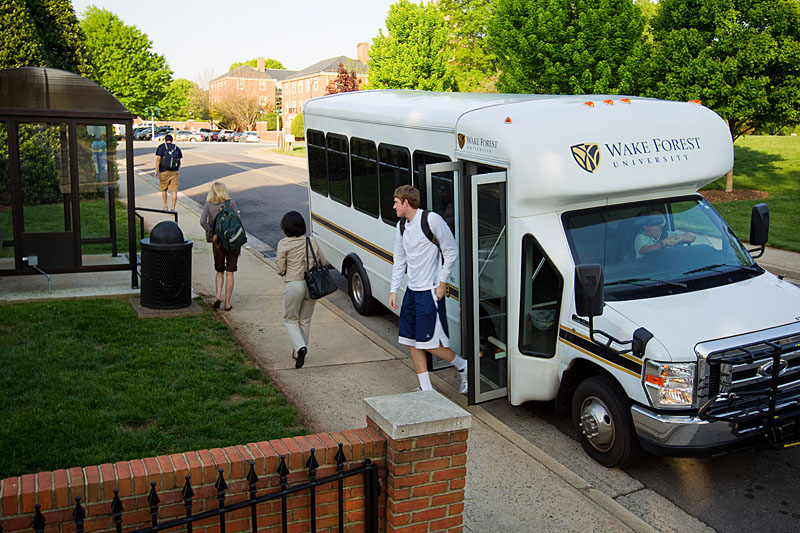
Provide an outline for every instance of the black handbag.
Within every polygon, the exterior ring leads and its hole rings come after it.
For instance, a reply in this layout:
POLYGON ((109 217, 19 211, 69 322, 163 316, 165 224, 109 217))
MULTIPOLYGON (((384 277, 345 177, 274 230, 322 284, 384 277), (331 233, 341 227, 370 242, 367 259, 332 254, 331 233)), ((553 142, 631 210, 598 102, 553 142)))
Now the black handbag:
POLYGON ((308 267, 308 252, 310 247, 315 266, 304 271, 304 279, 308 290, 309 298, 316 300, 333 293, 338 289, 328 269, 324 266, 320 266, 317 260, 312 246, 310 246, 310 239, 306 236, 306 264, 308 267))

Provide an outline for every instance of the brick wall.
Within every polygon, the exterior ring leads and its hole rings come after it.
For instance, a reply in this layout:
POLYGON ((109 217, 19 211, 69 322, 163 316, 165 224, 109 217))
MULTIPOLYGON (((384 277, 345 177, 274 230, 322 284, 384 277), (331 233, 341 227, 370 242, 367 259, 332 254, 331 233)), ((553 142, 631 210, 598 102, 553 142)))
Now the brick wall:
MULTIPOLYGON (((84 523, 86 532, 112 532, 115 528, 111 508, 115 488, 123 505, 123 527, 126 531, 151 525, 148 495, 154 482, 160 501, 158 518, 161 523, 186 515, 181 490, 188 474, 194 491, 192 514, 218 508, 216 482, 221 468, 227 486, 225 505, 249 499, 247 476, 252 461, 258 478, 258 496, 279 490, 280 482, 277 470, 282 454, 290 473, 288 479, 290 486, 308 481, 307 463, 313 447, 318 464, 317 479, 335 474, 339 442, 346 457, 345 471, 360 466, 368 458, 380 467, 379 527, 381 531, 412 533, 435 531, 461 532, 468 432, 464 424, 403 437, 387 426, 383 416, 368 413, 367 427, 363 428, 204 450, 12 477, 0 481, 0 529, 5 533, 32 529, 37 504, 46 522, 45 533, 70 533, 76 530, 73 518, 77 496, 86 515, 84 523)), ((365 520, 364 475, 345 478, 345 531, 362 531, 365 520)), ((329 484, 316 489, 316 509, 318 532, 338 531, 338 504, 336 484, 329 484)), ((305 491, 289 497, 287 504, 290 531, 309 531, 309 492, 305 491)), ((281 502, 276 500, 257 505, 258 520, 261 531, 281 530, 281 502)), ((226 532, 233 533, 250 529, 250 510, 246 508, 226 514, 226 532)), ((194 524, 197 533, 218 531, 218 517, 194 524)), ((397 396, 428 400, 423 394, 397 396)))

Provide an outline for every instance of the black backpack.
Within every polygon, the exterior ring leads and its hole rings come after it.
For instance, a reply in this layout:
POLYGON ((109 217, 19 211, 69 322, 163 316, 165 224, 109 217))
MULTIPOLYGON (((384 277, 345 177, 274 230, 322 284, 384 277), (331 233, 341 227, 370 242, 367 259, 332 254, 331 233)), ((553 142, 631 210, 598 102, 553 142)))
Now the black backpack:
POLYGON ((165 150, 162 159, 162 164, 165 171, 175 171, 179 170, 180 164, 180 158, 178 154, 178 148, 175 144, 170 152, 168 148, 166 142, 164 145, 165 150))
MULTIPOLYGON (((421 210, 421 228, 423 233, 428 239, 431 242, 436 246, 442 261, 444 265, 444 259, 439 242, 435 235, 432 232, 429 225, 428 218, 429 210, 421 210)), ((402 217, 399 222, 400 223, 399 230, 400 228, 401 237, 404 233, 407 221, 407 217, 402 217)))
POLYGON ((216 235, 221 246, 224 250, 229 251, 240 247, 247 242, 247 237, 242 222, 238 215, 230 206, 230 200, 226 200, 222 206, 214 221, 214 234, 216 235))

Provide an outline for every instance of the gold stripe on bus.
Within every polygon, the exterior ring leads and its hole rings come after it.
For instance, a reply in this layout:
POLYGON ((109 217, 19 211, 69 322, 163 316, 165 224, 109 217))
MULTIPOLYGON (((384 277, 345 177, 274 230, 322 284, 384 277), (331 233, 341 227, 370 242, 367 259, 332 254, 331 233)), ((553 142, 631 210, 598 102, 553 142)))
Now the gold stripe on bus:
MULTIPOLYGON (((590 342, 595 342, 591 338, 575 331, 562 326, 560 326, 560 329, 579 337, 590 342)), ((621 356, 634 362, 638 364, 642 364, 642 359, 641 359, 629 354, 617 353, 621 356)))
POLYGON ((578 346, 571 343, 563 338, 559 337, 559 341, 564 343, 569 346, 595 359, 616 369, 622 371, 631 375, 638 378, 641 376, 636 373, 617 365, 590 352, 578 346))
POLYGON ((317 219, 322 222, 322 226, 359 247, 392 265, 393 261, 388 258, 393 257, 393 254, 370 242, 357 236, 334 223, 313 212, 311 214, 312 220, 317 219), (370 246, 377 250, 387 255, 383 256, 369 248, 370 246))

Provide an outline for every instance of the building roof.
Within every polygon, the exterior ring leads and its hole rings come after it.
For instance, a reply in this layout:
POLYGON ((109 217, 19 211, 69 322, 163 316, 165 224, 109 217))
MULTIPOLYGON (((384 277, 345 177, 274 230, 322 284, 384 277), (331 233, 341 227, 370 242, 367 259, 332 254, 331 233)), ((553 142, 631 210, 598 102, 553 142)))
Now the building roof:
POLYGON ((280 81, 297 73, 297 71, 282 69, 266 69, 262 73, 255 68, 247 66, 240 66, 212 80, 211 83, 227 78, 244 79, 271 79, 280 81))
POLYGON ((285 79, 304 77, 312 74, 324 72, 337 72, 340 63, 349 71, 354 71, 358 74, 366 75, 368 72, 368 66, 359 60, 354 60, 342 55, 320 61, 299 71, 295 71, 291 76, 286 76, 285 79))
POLYGON ((37 67, 23 67, 0 70, 0 115, 17 114, 35 114, 45 116, 61 116, 65 113, 71 115, 78 113, 86 117, 132 119, 133 115, 109 92, 95 82, 74 73, 58 69, 37 67))

